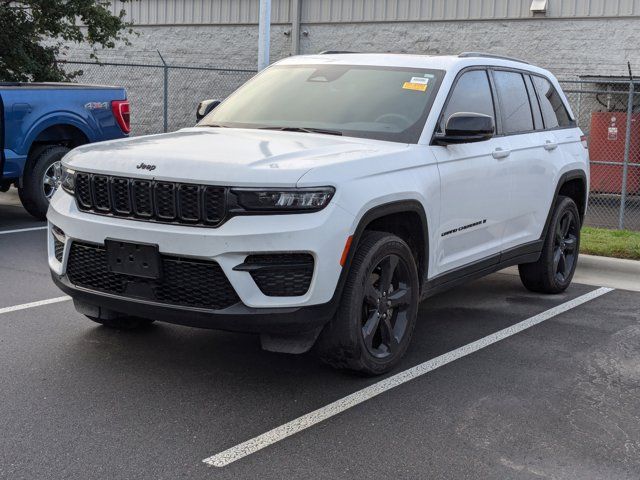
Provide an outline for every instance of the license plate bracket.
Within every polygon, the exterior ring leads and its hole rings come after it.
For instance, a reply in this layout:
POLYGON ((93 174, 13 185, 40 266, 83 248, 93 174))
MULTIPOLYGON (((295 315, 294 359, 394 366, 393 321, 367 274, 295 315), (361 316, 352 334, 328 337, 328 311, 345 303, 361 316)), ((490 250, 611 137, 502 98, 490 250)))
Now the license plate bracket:
POLYGON ((107 255, 107 262, 109 271, 120 274, 149 279, 159 279, 161 275, 161 263, 158 245, 152 244, 134 243, 111 239, 106 239, 105 244, 107 255))

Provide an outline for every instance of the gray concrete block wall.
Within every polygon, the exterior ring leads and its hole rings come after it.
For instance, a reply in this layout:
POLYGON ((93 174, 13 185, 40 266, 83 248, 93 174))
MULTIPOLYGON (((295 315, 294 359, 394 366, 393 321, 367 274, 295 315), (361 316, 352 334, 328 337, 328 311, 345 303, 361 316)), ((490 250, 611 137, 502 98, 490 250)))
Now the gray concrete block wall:
MULTIPOLYGON (((133 26, 138 35, 130 35, 131 46, 120 43, 113 49, 98 51, 99 60, 128 63, 148 63, 156 65, 162 64, 158 54, 159 50, 167 63, 177 65, 251 69, 257 68, 257 56, 258 30, 256 25, 194 25, 168 26, 133 26)), ((273 25, 272 30, 272 40, 271 45, 272 59, 278 59, 290 54, 290 38, 283 34, 291 28, 284 25, 273 25)), ((68 43, 64 58, 85 60, 92 51, 86 46, 68 43)))
MULTIPOLYGON (((489 21, 422 22, 331 24, 302 25, 301 30, 310 32, 308 36, 301 36, 301 53, 314 53, 329 49, 350 50, 368 52, 393 52, 427 54, 444 54, 478 50, 519 57, 550 69, 559 76, 567 77, 580 74, 625 75, 628 58, 640 72, 640 50, 639 45, 640 19, 635 18, 581 19, 565 20, 541 19, 489 21)), ((131 38, 133 46, 120 45, 115 49, 102 52, 99 57, 105 60, 160 63, 156 50, 160 50, 168 62, 184 65, 200 65, 245 68, 254 68, 257 61, 257 25, 212 25, 186 26, 137 26, 139 36, 131 38)), ((290 55, 291 39, 283 33, 291 29, 288 25, 273 25, 272 30, 271 61, 290 55)), ((69 58, 86 58, 89 49, 70 45, 69 58)))
POLYGON ((560 77, 573 77, 580 74, 597 75, 626 75, 628 59, 632 61, 640 75, 640 51, 638 47, 640 28, 640 19, 614 19, 568 20, 533 19, 529 20, 456 22, 355 24, 349 25, 314 25, 305 27, 310 33, 300 41, 304 53, 321 51, 327 49, 340 49, 366 52, 375 51, 427 54, 447 54, 465 51, 481 51, 521 58, 549 69, 560 77))

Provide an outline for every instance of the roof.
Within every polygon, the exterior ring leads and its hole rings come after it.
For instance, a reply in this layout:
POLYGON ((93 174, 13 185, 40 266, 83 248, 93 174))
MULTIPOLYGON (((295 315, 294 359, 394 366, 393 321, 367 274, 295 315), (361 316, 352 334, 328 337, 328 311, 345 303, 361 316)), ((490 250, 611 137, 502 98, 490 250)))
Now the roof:
POLYGON ((539 73, 550 77, 549 72, 541 68, 531 65, 519 60, 485 54, 476 53, 457 55, 436 56, 388 53, 328 53, 326 54, 297 56, 289 57, 278 62, 279 65, 314 64, 361 65, 421 68, 450 71, 456 71, 469 66, 494 66, 520 69, 539 73))

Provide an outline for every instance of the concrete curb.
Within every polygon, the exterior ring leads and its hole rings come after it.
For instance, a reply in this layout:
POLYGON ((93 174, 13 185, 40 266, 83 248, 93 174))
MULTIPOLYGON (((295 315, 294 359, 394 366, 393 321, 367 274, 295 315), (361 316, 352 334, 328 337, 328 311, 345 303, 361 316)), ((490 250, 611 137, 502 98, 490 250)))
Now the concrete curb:
POLYGON ((607 270, 613 272, 617 272, 622 275, 630 274, 635 275, 640 282, 640 261, 634 260, 613 258, 584 254, 580 254, 579 259, 579 268, 583 269, 602 270, 607 270))
MULTIPOLYGON (((572 282, 583 284, 635 291, 640 291, 640 261, 620 259, 581 254, 579 257, 578 265, 572 282)), ((511 267, 500 272, 507 274, 518 275, 517 267, 511 267)))
POLYGON ((595 256, 582 254, 580 255, 574 281, 591 285, 605 286, 609 287, 629 290, 640 291, 640 261, 595 256))

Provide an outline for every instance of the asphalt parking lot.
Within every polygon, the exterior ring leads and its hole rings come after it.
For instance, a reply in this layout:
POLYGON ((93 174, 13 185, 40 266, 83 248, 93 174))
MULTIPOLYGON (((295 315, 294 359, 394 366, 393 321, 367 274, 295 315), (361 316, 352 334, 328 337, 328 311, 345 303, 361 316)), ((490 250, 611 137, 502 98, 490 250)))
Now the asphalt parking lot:
POLYGON ((0 367, 0 479, 81 479, 372 478, 485 478, 640 479, 640 293, 575 284, 562 296, 542 296, 526 292, 517 277, 500 273, 429 299, 423 304, 412 347, 399 369, 385 379, 368 379, 330 370, 312 355, 290 356, 263 352, 254 336, 155 324, 144 332, 120 333, 98 326, 76 313, 70 301, 23 307, 29 303, 63 296, 50 280, 45 257, 45 232, 18 207, 6 201, 0 207, 0 367), (233 460, 225 466, 208 466, 203 460, 212 458, 233 460), (257 437, 258 450, 241 444, 257 437), (327 418, 318 424, 309 419, 327 418))

